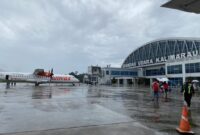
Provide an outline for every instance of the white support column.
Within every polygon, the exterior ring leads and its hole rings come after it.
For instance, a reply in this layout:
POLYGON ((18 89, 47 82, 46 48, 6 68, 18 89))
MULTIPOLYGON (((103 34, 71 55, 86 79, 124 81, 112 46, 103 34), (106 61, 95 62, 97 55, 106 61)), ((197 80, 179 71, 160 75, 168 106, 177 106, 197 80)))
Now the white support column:
POLYGON ((119 84, 119 79, 116 79, 116 82, 118 86, 119 84))
POLYGON ((128 84, 127 81, 126 77, 124 80, 123 78, 123 84, 126 85, 128 84))
POLYGON ((182 65, 182 72, 183 80, 183 84, 186 80, 186 76, 185 73, 186 75, 185 70, 185 62, 183 62, 182 65))
POLYGON ((165 74, 166 78, 168 74, 167 71, 167 64, 165 62, 165 74))
POLYGON ((135 86, 135 79, 133 77, 132 80, 133 86, 135 86))
POLYGON ((152 88, 153 78, 150 78, 150 90, 152 88))

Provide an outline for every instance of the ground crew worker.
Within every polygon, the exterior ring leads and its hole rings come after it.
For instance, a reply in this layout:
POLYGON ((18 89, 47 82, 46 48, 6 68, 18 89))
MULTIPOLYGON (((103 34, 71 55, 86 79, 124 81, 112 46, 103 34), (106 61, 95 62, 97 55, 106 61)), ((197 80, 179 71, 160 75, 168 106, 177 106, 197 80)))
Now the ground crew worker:
POLYGON ((193 85, 192 85, 190 80, 188 81, 187 82, 183 84, 181 92, 182 92, 184 96, 184 100, 186 101, 188 107, 190 107, 191 103, 192 96, 194 93, 194 89, 193 85))
POLYGON ((169 86, 168 83, 164 82, 163 85, 165 96, 165 100, 167 100, 167 95, 169 86))
POLYGON ((155 99, 155 97, 157 102, 158 102, 159 96, 159 84, 157 80, 155 80, 152 85, 153 93, 154 91, 154 95, 153 102, 155 99))

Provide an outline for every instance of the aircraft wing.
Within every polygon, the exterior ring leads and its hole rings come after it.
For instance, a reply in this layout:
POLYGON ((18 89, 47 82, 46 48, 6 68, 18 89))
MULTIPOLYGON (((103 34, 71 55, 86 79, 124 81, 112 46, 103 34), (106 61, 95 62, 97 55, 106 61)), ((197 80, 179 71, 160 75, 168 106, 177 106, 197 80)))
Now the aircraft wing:
POLYGON ((170 0, 170 1, 166 3, 161 6, 162 7, 170 8, 184 11, 188 12, 192 12, 195 13, 200 14, 200 0, 170 0))

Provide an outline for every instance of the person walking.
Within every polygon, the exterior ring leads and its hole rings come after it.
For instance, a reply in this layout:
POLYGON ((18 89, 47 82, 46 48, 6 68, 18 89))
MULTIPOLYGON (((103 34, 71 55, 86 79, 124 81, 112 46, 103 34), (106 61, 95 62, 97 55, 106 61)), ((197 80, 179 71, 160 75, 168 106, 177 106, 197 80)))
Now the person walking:
POLYGON ((154 93, 153 102, 155 99, 155 97, 157 102, 158 102, 159 96, 159 84, 157 80, 155 80, 152 85, 152 88, 154 93))
POLYGON ((168 83, 164 82, 163 85, 165 95, 165 99, 167 102, 168 95, 168 91, 169 87, 168 83))
POLYGON ((187 104, 188 107, 192 106, 191 105, 191 100, 194 93, 194 88, 190 80, 189 80, 183 84, 181 91, 182 92, 184 96, 184 100, 187 104))
POLYGON ((192 84, 195 92, 196 90, 197 92, 197 83, 196 82, 192 82, 192 84))

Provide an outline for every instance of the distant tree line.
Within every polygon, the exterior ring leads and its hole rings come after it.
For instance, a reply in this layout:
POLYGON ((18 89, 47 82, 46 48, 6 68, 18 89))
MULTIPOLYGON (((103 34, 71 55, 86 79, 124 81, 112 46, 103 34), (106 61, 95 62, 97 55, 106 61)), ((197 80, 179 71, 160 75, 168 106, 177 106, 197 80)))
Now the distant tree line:
POLYGON ((77 70, 76 72, 70 72, 69 75, 72 75, 78 79, 79 79, 80 82, 83 82, 83 79, 86 74, 87 73, 84 73, 78 74, 77 70))

